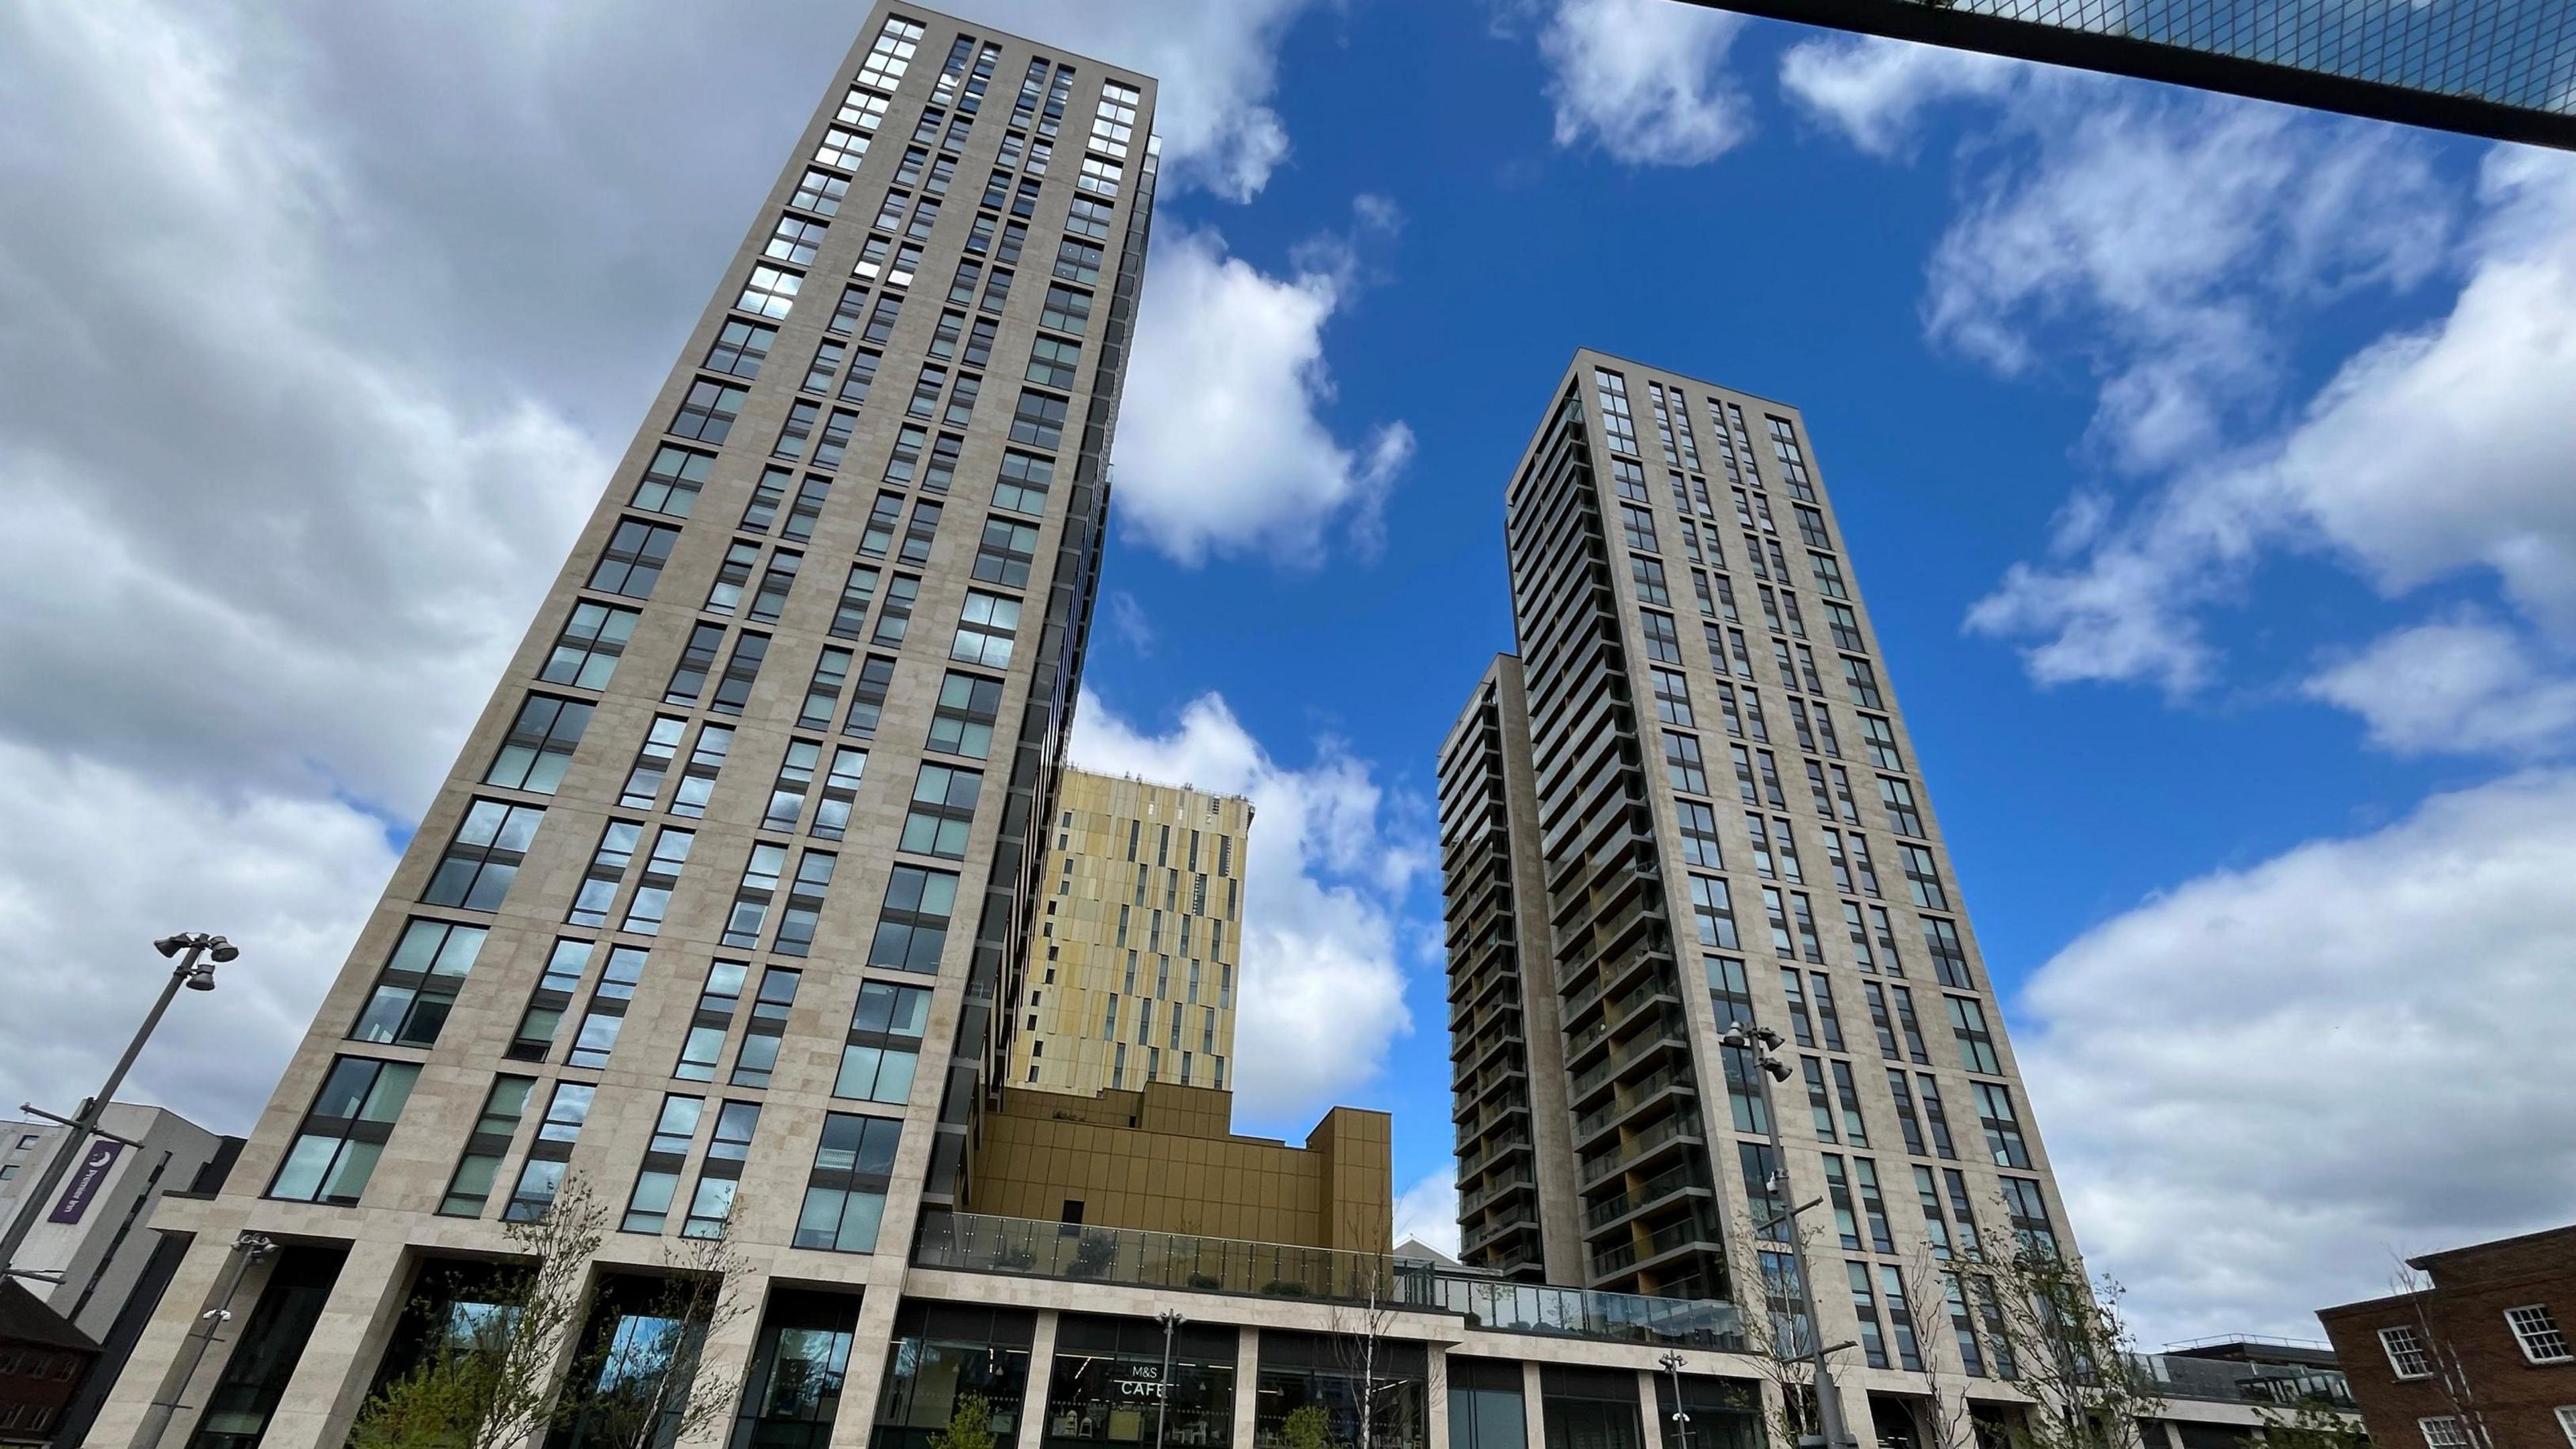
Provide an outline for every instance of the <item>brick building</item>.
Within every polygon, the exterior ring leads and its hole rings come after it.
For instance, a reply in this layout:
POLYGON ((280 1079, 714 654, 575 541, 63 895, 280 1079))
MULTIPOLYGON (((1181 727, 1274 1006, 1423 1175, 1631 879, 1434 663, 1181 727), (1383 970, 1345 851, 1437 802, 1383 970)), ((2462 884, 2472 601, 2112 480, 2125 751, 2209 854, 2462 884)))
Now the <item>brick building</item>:
POLYGON ((2424 1277, 2417 1291, 2319 1310, 2373 1439, 2381 1445, 2513 1449, 2576 1443, 2576 1267, 2576 1224, 2543 1232, 2419 1256, 2407 1263, 2424 1277))
POLYGON ((0 1445, 41 1445, 52 1437, 98 1351, 98 1345, 15 1279, 0 1278, 0 1445))

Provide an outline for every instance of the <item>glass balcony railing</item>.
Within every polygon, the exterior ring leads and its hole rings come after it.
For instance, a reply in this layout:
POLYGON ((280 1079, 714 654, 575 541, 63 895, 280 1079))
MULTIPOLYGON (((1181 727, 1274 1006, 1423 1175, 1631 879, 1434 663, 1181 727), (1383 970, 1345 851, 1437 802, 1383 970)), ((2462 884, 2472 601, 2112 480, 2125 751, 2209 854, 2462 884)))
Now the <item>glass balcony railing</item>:
POLYGON ((1699 1348, 1742 1349, 1738 1310, 1726 1301, 1673 1299, 1503 1282, 1376 1254, 932 1210, 924 1214, 913 1261, 922 1267, 1340 1303, 1376 1302, 1407 1311, 1460 1315, 1474 1326, 1526 1333, 1699 1348))
POLYGON ((2206 1401, 2271 1403, 2285 1406, 2311 1400, 2347 1410, 2355 1407, 2345 1375, 2339 1370, 2317 1366, 2251 1363, 2177 1355, 2139 1354, 2131 1359, 2133 1376, 2145 1391, 2158 1397, 2206 1401))
POLYGON ((1464 1315, 1471 1326, 1538 1334, 1742 1352, 1744 1344, 1736 1305, 1722 1300, 1676 1299, 1494 1281, 1458 1274, 1428 1273, 1416 1285, 1429 1295, 1422 1307, 1464 1315))

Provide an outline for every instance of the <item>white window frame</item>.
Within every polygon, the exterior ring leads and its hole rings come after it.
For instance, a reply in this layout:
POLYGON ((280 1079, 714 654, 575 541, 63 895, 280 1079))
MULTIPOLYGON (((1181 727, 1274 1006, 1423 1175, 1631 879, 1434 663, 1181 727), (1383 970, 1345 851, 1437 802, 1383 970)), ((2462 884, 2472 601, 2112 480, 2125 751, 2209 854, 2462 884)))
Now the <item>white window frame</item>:
POLYGON ((2470 1449, 2472 1441, 2458 1416, 2449 1415, 2423 1417, 2418 1420, 2419 1433, 2428 1449, 2470 1449), (2437 1439, 2437 1432, 2446 1436, 2437 1439))
POLYGON ((2576 1446, 2576 1405, 2557 1406, 2554 1413, 2559 1427, 2571 1446, 2576 1446))
POLYGON ((2421 1380, 2432 1376, 2430 1351, 2421 1341, 2412 1325, 2398 1325, 2377 1330, 2377 1337, 2395 1378, 2401 1381, 2421 1380), (2411 1353, 2423 1362, 2424 1367, 2410 1371, 2401 1357, 2401 1350, 2392 1340, 2392 1335, 2403 1335, 2408 1339, 2411 1353))
POLYGON ((2535 1365, 2554 1365, 2576 1362, 2576 1352, 2569 1351, 2569 1342, 2565 1333, 2545 1304, 2530 1304, 2505 1309, 2504 1315, 2517 1344, 2527 1361, 2535 1365), (2533 1341, 2542 1332, 2558 1340, 2561 1352, 2545 1357, 2536 1354, 2533 1341), (2537 1314, 2537 1324, 2534 1332, 2526 1333, 2525 1325, 2516 1315, 2537 1314))

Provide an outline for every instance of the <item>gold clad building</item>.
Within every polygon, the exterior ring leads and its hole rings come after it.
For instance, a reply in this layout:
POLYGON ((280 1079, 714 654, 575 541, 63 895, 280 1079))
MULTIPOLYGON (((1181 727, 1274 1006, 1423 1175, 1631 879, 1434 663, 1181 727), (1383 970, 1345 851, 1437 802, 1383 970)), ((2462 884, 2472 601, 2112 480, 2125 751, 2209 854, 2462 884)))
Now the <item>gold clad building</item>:
POLYGON ((1040 922, 1042 950, 1033 967, 1007 1079, 1014 1086, 1089 1097, 1104 1090, 1139 1090, 1149 1082, 1225 1090, 1229 1085, 1242 940, 1244 864, 1253 807, 1246 798, 1066 769, 1045 873, 1047 896, 1040 922))

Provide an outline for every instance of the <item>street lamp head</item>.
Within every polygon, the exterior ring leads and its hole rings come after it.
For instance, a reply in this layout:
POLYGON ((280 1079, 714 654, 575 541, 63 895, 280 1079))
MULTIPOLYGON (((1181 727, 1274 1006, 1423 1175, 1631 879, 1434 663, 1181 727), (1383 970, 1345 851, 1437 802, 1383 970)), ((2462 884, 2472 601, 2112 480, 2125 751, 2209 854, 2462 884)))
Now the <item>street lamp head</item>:
POLYGON ((209 954, 215 963, 228 963, 237 959, 240 953, 238 948, 221 935, 211 938, 209 954))
POLYGON ((155 949, 166 958, 175 958, 192 943, 186 935, 172 935, 160 939, 154 942, 155 949))
POLYGON ((189 973, 184 983, 187 989, 198 991, 213 991, 216 987, 214 967, 210 965, 201 965, 189 973))
POLYGON ((1763 1070, 1769 1073, 1775 1081, 1784 1082, 1788 1081, 1793 1073, 1788 1063, 1776 1057, 1764 1057, 1760 1064, 1763 1070))

